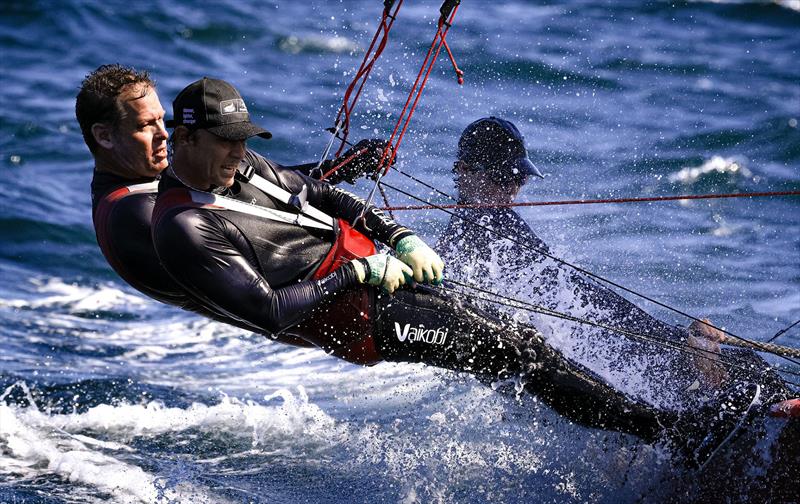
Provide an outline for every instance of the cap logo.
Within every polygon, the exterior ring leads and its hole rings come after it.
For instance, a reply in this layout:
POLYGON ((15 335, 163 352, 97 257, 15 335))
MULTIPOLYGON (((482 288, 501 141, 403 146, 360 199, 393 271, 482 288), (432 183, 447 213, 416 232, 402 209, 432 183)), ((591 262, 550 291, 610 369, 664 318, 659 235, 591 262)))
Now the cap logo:
POLYGON ((195 122, 194 115, 194 110, 191 108, 184 108, 183 111, 183 123, 186 124, 194 124, 195 122))
POLYGON ((249 113, 244 102, 242 99, 231 99, 229 100, 225 100, 220 102, 220 108, 222 115, 237 113, 249 113))

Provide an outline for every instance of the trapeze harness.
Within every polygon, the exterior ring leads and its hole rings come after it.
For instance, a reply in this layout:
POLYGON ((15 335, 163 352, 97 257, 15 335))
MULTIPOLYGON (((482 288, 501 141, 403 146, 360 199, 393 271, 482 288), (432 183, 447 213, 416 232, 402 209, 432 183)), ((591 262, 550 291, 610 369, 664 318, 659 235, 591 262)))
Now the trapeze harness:
MULTIPOLYGON (((242 163, 237 174, 237 179, 254 187, 273 199, 292 208, 295 212, 285 211, 248 203, 226 196, 190 189, 172 190, 162 196, 174 203, 217 211, 229 211, 241 213, 272 221, 336 233, 336 240, 317 267, 301 280, 321 280, 351 260, 376 254, 374 242, 343 219, 335 218, 316 208, 307 201, 307 188, 305 184, 299 193, 293 194, 256 173, 252 166, 242 163)), ((300 337, 329 352, 336 356, 357 364, 372 365, 385 360, 380 356, 373 339, 373 305, 374 291, 365 286, 358 286, 335 294, 312 311, 310 315, 297 324, 282 331, 300 337)))

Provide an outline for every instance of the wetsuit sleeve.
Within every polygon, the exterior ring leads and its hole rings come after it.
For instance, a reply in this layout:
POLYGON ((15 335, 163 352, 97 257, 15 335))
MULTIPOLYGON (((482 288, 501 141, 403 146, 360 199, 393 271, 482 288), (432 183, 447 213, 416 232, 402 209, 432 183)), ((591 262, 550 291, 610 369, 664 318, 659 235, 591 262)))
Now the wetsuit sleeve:
MULTIPOLYGON (((299 172, 285 169, 251 151, 247 151, 246 160, 255 169, 255 173, 279 185, 291 193, 298 193, 305 184, 308 188, 308 199, 309 203, 331 216, 342 218, 355 226, 366 204, 365 200, 355 195, 324 182, 317 181, 299 172)), ((407 228, 400 225, 377 207, 370 205, 365 214, 368 230, 363 229, 359 224, 356 228, 372 239, 377 240, 393 248, 399 240, 414 233, 407 228)))
POLYGON ((293 325, 305 317, 329 295, 359 283, 352 265, 345 264, 323 279, 303 281, 274 290, 253 266, 257 261, 249 243, 239 229, 223 217, 214 212, 193 208, 184 208, 167 212, 154 226, 153 239, 160 259, 169 274, 205 306, 273 333, 279 332, 293 325))

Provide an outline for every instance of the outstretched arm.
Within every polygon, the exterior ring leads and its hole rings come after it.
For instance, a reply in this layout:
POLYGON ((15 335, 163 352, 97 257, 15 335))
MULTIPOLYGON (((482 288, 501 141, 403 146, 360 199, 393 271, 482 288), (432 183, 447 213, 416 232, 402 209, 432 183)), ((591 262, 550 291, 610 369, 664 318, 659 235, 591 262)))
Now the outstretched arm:
POLYGON ((205 306, 273 333, 279 332, 293 325, 305 317, 327 297, 358 282, 353 265, 345 264, 324 279, 303 281, 280 288, 273 288, 253 266, 257 261, 249 243, 238 228, 217 213, 196 208, 184 208, 171 211, 164 215, 153 229, 155 245, 160 259, 167 270, 192 296, 205 306))

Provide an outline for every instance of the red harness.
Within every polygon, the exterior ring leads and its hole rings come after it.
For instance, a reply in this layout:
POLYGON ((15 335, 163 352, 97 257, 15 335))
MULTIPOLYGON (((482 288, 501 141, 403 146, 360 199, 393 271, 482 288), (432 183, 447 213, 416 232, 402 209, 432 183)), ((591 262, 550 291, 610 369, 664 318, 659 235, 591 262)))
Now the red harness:
MULTIPOLYGON (((366 287, 361 286, 357 288, 338 293, 329 301, 322 304, 305 320, 291 331, 338 357, 353 363, 365 365, 372 365, 383 360, 376 349, 373 337, 373 328, 372 291, 366 287)), ((376 254, 376 246, 367 236, 355 230, 348 222, 338 219, 340 231, 337 240, 315 273, 312 279, 321 279, 351 260, 376 254)))
MULTIPOLYGON (((378 353, 373 340, 372 305, 372 290, 364 286, 359 286, 336 294, 316 308, 309 317, 287 331, 338 357, 356 364, 371 365, 383 360, 378 353)), ((338 219, 339 233, 335 242, 311 278, 318 281, 353 259, 366 257, 376 253, 376 246, 368 237, 356 230, 346 221, 338 219)), ((204 206, 193 202, 190 193, 184 189, 170 189, 160 196, 153 215, 153 223, 155 227, 167 209, 176 206, 204 206)))

